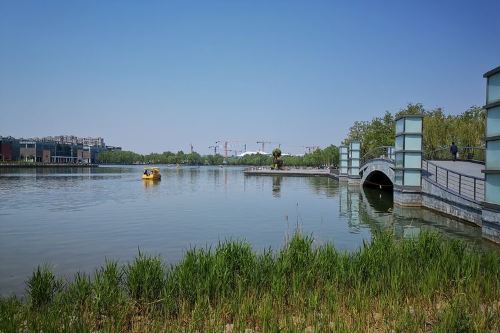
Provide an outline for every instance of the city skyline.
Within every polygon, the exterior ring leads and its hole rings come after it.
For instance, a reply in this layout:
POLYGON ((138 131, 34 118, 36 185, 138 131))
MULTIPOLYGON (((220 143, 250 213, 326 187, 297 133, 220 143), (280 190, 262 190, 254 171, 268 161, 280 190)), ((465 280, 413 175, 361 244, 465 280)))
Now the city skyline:
POLYGON ((471 106, 484 104, 484 80, 480 74, 498 65, 499 44, 491 42, 500 34, 494 15, 500 5, 495 1, 464 2, 448 1, 438 2, 424 1, 412 4, 396 2, 373 3, 353 2, 346 4, 330 1, 309 3, 297 2, 215 2, 85 3, 47 2, 0 3, 0 43, 4 46, 0 55, 0 135, 18 137, 40 137, 62 133, 105 138, 108 144, 141 153, 184 150, 189 151, 191 143, 201 154, 211 153, 208 147, 220 139, 247 143, 247 150, 258 150, 260 140, 280 143, 292 153, 304 152, 304 146, 339 144, 354 121, 371 119, 388 111, 395 113, 409 103, 421 103, 427 108, 441 107, 449 114, 461 113, 471 106))

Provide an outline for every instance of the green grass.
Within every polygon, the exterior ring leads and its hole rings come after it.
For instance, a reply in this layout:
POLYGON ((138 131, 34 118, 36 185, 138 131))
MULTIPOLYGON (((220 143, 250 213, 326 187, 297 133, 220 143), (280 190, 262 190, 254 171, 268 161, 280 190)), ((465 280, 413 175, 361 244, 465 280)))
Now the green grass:
POLYGON ((500 251, 487 251, 432 233, 424 233, 414 239, 397 240, 388 234, 380 234, 354 253, 339 252, 330 244, 314 247, 312 238, 296 234, 278 252, 266 251, 257 254, 246 242, 231 241, 220 243, 213 249, 190 249, 178 264, 167 268, 158 257, 140 253, 135 260, 123 267, 110 260, 92 275, 77 274, 73 280, 63 283, 54 276, 46 266, 37 268, 27 283, 27 298, 22 300, 15 297, 0 298, 0 332, 36 331, 81 332, 222 332, 227 331, 240 332, 250 328, 255 332, 329 332, 500 332, 500 251))
POLYGON ((31 305, 34 309, 47 306, 51 304, 56 294, 62 287, 62 282, 56 278, 48 266, 44 265, 45 266, 38 267, 33 273, 30 279, 26 283, 26 291, 29 297, 31 305))

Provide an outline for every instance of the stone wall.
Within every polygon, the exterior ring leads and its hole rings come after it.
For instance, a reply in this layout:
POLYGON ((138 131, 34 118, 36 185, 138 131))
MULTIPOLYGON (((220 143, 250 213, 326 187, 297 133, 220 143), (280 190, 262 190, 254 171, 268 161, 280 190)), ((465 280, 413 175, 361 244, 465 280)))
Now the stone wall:
POLYGON ((394 190, 393 198, 394 204, 405 207, 421 207, 422 205, 422 195, 420 191, 419 190, 415 191, 411 191, 400 189, 399 189, 395 187, 394 190))
POLYGON ((482 214, 481 210, 482 208, 480 204, 468 199, 463 198, 436 184, 423 177, 422 180, 422 206, 429 208, 474 224, 478 226, 482 226, 482 214))
POLYGON ((500 244, 500 215, 498 212, 490 210, 486 208, 483 208, 482 213, 483 224, 482 227, 482 236, 487 239, 500 244))

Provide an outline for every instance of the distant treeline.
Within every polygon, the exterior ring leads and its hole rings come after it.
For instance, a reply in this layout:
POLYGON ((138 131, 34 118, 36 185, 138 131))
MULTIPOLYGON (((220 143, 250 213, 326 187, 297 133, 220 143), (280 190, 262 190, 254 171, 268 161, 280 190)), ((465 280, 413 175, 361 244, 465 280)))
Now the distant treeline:
POLYGON ((445 114, 441 108, 429 110, 424 109, 423 104, 409 104, 394 115, 387 111, 383 117, 378 117, 374 118, 370 121, 356 121, 350 129, 348 134, 343 143, 346 144, 352 140, 357 140, 361 141, 361 152, 362 156, 368 152, 380 146, 393 146, 395 142, 395 127, 394 122, 395 118, 401 115, 412 114, 421 114, 424 116, 423 131, 423 138, 424 152, 431 152, 443 147, 449 146, 453 141, 460 147, 476 147, 484 145, 485 127, 485 118, 486 114, 484 109, 474 106, 462 113, 457 115, 445 114))
MULTIPOLYGON (((187 154, 182 151, 175 153, 169 151, 161 153, 154 153, 143 155, 129 151, 106 151, 99 154, 98 159, 100 163, 109 164, 139 164, 143 163, 150 164, 174 164, 197 165, 220 165, 224 163, 224 158, 221 154, 203 156, 196 152, 187 154)), ((316 167, 323 166, 338 165, 339 156, 338 147, 331 145, 323 149, 319 149, 301 156, 283 156, 284 166, 311 166, 316 167)), ((243 165, 262 166, 271 165, 272 161, 272 156, 256 154, 239 157, 232 156, 227 158, 226 164, 231 165, 243 165)))

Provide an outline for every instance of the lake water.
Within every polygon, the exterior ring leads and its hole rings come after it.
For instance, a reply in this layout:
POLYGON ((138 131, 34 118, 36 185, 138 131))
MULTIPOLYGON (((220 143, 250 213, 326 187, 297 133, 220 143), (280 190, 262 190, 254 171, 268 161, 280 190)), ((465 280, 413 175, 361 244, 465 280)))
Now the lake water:
POLYGON ((298 229, 303 233, 313 235, 316 245, 331 241, 339 249, 349 251, 357 250, 377 230, 392 230, 397 237, 412 237, 424 229, 438 230, 451 237, 457 237, 481 246, 496 248, 493 244, 483 241, 479 229, 422 209, 393 209, 392 194, 378 190, 349 187, 332 179, 319 177, 270 177, 244 176, 242 167, 161 167, 163 179, 159 182, 141 181, 142 167, 128 166, 102 166, 94 169, 0 169, 0 295, 23 294, 25 281, 37 265, 47 262, 58 275, 70 278, 77 271, 92 272, 108 258, 125 263, 133 259, 141 251, 161 255, 166 263, 176 263, 189 248, 210 246, 227 239, 247 240, 257 250, 280 248, 288 237, 298 229))

